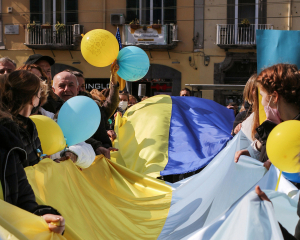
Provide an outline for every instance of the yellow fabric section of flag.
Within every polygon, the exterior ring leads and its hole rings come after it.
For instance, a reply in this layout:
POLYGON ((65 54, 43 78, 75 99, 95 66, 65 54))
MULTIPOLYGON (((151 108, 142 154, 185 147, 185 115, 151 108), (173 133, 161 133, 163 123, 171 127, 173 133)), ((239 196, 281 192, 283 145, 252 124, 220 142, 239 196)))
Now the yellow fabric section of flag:
MULTIPOLYGON (((266 114, 264 110, 264 108, 261 102, 262 101, 262 97, 259 93, 258 95, 259 97, 258 96, 259 106, 259 121, 261 125, 267 118, 266 119, 266 114)), ((258 87, 258 94, 259 92, 260 92, 258 87)))
POLYGON ((29 239, 36 240, 56 240, 65 239, 63 236, 49 231, 48 226, 44 219, 39 216, 33 214, 10 204, 0 199, 0 239, 14 239, 25 240, 29 239))
POLYGON ((127 110, 123 117, 117 116, 115 123, 115 131, 117 135, 117 138, 114 142, 114 147, 120 150, 111 154, 111 159, 125 167, 134 171, 154 177, 160 176, 160 171, 163 171, 168 162, 169 132, 172 108, 172 101, 171 96, 159 95, 147 99, 138 104, 133 106, 127 110))
POLYGON ((79 170, 70 160, 59 163, 54 162, 49 159, 45 159, 35 166, 26 168, 26 173, 30 183, 35 193, 37 201, 41 204, 46 204, 55 208, 62 214, 66 221, 66 228, 64 236, 68 239, 156 239, 159 235, 165 223, 170 207, 172 196, 172 191, 170 186, 159 180, 132 171, 116 163, 110 161, 101 156, 97 156, 93 164, 88 169, 79 170))

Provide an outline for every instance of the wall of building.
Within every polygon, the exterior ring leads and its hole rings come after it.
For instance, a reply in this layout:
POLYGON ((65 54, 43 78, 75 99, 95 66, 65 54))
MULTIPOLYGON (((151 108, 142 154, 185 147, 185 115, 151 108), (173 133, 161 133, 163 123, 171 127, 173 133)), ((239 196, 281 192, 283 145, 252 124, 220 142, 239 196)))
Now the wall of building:
MULTIPOLYGON (((147 51, 151 64, 159 64, 171 67, 181 72, 182 76, 181 87, 184 88, 186 84, 214 84, 214 64, 224 62, 226 51, 219 48, 216 44, 216 38, 217 24, 227 24, 227 9, 225 0, 204 0, 204 16, 198 16, 194 16, 194 0, 177 0, 177 12, 178 38, 180 41, 175 49, 169 51, 163 50, 152 50, 151 54, 147 51), (194 50, 193 42, 194 32, 194 19, 198 19, 204 17, 204 48, 194 50), (204 64, 204 56, 210 56, 210 62, 207 67, 204 64), (190 56, 192 60, 190 64, 189 60, 190 56)), ((25 31, 24 26, 29 22, 30 16, 30 0, 24 0, 14 1, 2 0, 2 11, 3 27, 7 24, 19 24, 19 35, 5 35, 3 32, 3 40, 7 50, 0 50, 0 56, 8 56, 15 60, 19 66, 26 60, 29 55, 33 54, 33 50, 24 45, 25 39, 25 31), (7 7, 13 7, 13 13, 7 13, 7 7)), ((110 1, 106 0, 90 1, 78 0, 78 14, 79 24, 83 25, 85 33, 93 29, 100 28, 104 28, 110 31, 115 35, 117 27, 110 24, 110 13, 126 13, 126 0, 118 0, 110 1)), ((300 13, 300 3, 294 3, 282 2, 279 0, 275 0, 267 6, 267 24, 274 24, 274 29, 288 29, 290 25, 292 30, 300 29, 300 22, 297 20, 300 13), (289 20, 289 7, 291 7, 291 16, 289 20)), ((57 62, 75 67, 83 71, 87 78, 108 78, 110 74, 110 68, 97 68, 90 65, 84 60, 79 50, 66 51, 58 50, 35 50, 35 53, 52 56, 57 62), (73 64, 77 62, 81 64, 73 64)), ((256 52, 256 50, 246 49, 233 49, 228 51, 241 53, 256 52)), ((203 91, 203 97, 213 99, 213 91, 203 91)))

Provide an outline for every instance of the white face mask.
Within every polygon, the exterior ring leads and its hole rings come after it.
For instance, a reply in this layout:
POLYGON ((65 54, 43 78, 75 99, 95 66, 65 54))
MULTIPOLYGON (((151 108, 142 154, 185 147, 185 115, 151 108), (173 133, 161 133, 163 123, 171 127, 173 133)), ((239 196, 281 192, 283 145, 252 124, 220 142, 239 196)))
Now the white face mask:
POLYGON ((128 106, 128 101, 123 101, 119 102, 119 106, 118 104, 119 108, 121 108, 123 110, 125 110, 128 106))

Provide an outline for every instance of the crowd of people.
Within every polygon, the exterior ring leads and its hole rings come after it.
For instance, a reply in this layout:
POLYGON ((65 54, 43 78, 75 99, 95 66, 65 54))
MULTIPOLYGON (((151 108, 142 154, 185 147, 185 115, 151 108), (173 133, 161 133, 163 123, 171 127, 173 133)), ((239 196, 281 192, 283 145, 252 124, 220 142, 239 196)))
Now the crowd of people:
MULTIPOLYGON (((0 199, 43 217, 47 223, 51 231, 62 234, 64 230, 64 219, 57 210, 49 206, 37 205, 33 191, 26 177, 24 168, 38 163, 45 157, 49 158, 58 163, 70 159, 80 168, 88 168, 93 162, 96 155, 102 154, 109 159, 111 151, 119 151, 111 145, 117 136, 114 130, 114 122, 117 115, 123 115, 127 109, 138 103, 138 99, 124 90, 119 90, 119 78, 117 74, 119 67, 116 61, 111 65, 110 87, 101 91, 95 89, 88 93, 85 88, 85 78, 83 73, 66 69, 52 77, 51 72, 51 67, 55 62, 52 57, 35 54, 29 57, 23 66, 17 67, 14 61, 7 57, 0 58, 0 129, 2 140, 1 149, 0 180, 0 199), (90 97, 98 104, 101 115, 101 122, 95 134, 84 142, 78 143, 50 156, 44 156, 41 144, 35 124, 29 117, 36 114, 44 115, 56 121, 60 109, 64 102, 78 95, 90 97), (54 225, 53 222, 60 222, 54 225)), ((262 71, 259 75, 253 74, 250 78, 245 87, 243 96, 245 101, 244 109, 237 114, 232 131, 233 136, 242 131, 252 143, 248 148, 237 152, 234 159, 237 163, 241 155, 246 155, 263 162, 265 167, 269 169, 271 164, 266 152, 266 140, 272 129, 281 122, 294 119, 300 121, 300 75, 296 66, 288 64, 277 64, 262 71), (262 104, 268 119, 260 125, 259 120, 259 104, 258 97, 259 93, 262 98, 262 104)), ((281 225, 282 231, 286 239, 300 239, 300 226, 297 226, 295 238, 290 235, 281 225)), ((180 91, 180 96, 187 97, 193 95, 187 87, 180 91)), ((258 186, 256 192, 262 200, 270 201, 258 186)), ((202 170, 187 175, 179 176, 178 180, 190 176, 202 170)), ((236 111, 236 106, 233 102, 227 107, 236 111)), ((166 175, 163 179, 174 183, 174 175, 170 181, 166 175)), ((149 97, 143 97, 141 101, 145 100, 149 97)))

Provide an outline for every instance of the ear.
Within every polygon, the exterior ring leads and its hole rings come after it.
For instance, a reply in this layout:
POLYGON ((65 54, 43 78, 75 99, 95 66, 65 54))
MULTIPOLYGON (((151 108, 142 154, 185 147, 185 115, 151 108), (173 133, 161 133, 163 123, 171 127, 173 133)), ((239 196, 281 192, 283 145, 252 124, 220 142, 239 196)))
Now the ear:
POLYGON ((274 104, 278 103, 279 97, 279 95, 277 91, 274 91, 272 95, 272 100, 274 104))
POLYGON ((54 93, 55 91, 55 89, 52 85, 52 89, 54 93))

